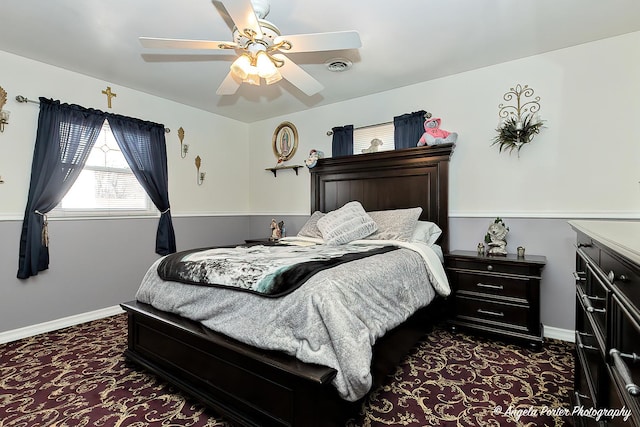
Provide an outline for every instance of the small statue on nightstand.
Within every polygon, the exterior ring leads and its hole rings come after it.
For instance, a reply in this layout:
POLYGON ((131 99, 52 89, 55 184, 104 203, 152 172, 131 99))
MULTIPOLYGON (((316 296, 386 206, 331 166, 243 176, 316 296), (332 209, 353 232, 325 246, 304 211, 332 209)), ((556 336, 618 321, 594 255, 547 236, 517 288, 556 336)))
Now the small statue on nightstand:
POLYGON ((484 239, 488 246, 488 255, 493 255, 506 256, 507 254, 506 247, 507 243, 505 238, 509 230, 505 225, 502 219, 498 217, 494 221, 489 227, 484 239))
POLYGON ((271 224, 271 235, 269 239, 269 240, 274 241, 278 241, 281 237, 281 231, 280 227, 275 219, 272 219, 271 224))

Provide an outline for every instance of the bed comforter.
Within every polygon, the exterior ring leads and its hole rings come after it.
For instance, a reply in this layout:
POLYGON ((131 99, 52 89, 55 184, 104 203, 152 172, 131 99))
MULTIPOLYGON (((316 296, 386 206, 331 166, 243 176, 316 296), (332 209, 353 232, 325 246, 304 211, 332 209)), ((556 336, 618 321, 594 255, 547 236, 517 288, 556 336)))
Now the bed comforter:
POLYGON ((314 363, 334 368, 338 371, 333 383, 343 400, 355 401, 364 396, 370 389, 372 382, 370 369, 373 343, 389 330, 399 325, 418 309, 427 305, 437 293, 446 296, 450 291, 442 263, 435 251, 425 244, 364 240, 351 243, 398 245, 401 249, 360 259, 318 272, 294 292, 279 298, 271 298, 235 290, 186 284, 161 280, 157 273, 158 260, 149 268, 136 295, 138 301, 201 323, 211 329, 258 348, 282 351, 308 363, 314 363))

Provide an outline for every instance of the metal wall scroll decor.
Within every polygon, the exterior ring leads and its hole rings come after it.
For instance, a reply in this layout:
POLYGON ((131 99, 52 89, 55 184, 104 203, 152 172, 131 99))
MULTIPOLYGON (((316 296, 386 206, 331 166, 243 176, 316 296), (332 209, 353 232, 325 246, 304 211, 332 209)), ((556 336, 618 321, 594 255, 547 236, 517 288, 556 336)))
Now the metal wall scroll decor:
POLYGON ((185 158, 188 152, 189 146, 188 144, 184 144, 183 142, 184 136, 184 130, 181 126, 178 130, 178 136, 180 143, 180 148, 181 158, 185 158))
POLYGON ((202 172, 200 171, 201 163, 201 159, 199 155, 195 157, 195 164, 197 171, 197 184, 201 186, 205 178, 206 172, 202 172))
POLYGON ((515 149, 518 153, 522 147, 533 140, 534 136, 538 134, 543 126, 543 122, 540 118, 538 112, 540 109, 540 96, 534 96, 534 90, 526 85, 522 86, 518 84, 503 95, 503 99, 511 104, 499 104, 499 125, 496 130, 498 134, 494 139, 492 145, 498 145, 500 153, 504 150, 510 153, 515 149), (515 100, 515 105, 511 103, 515 100))

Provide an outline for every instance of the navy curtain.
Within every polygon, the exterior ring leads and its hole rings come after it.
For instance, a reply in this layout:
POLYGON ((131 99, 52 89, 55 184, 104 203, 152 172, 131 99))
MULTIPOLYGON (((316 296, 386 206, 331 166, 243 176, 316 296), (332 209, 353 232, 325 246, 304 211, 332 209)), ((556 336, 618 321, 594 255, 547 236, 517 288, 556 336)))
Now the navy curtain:
POLYGON ((394 141, 395 149, 401 149, 405 148, 416 147, 418 142, 424 131, 424 124, 426 111, 420 109, 420 111, 409 113, 394 117, 394 141))
POLYGON ((336 127, 332 128, 333 133, 332 144, 332 157, 336 157, 343 156, 353 155, 353 125, 348 125, 341 127, 336 127))
POLYGON ((104 119, 103 113, 75 105, 62 104, 58 101, 40 98, 40 110, 31 173, 31 180, 20 239, 18 278, 23 279, 33 276, 48 268, 49 260, 46 214, 58 204, 75 181, 82 170, 88 156, 100 132, 104 119))
POLYGON ((167 162, 165 131, 163 125, 143 121, 118 115, 108 114, 107 119, 116 140, 135 176, 161 214, 156 236, 156 254, 165 255, 176 252, 175 235, 169 206, 167 162))

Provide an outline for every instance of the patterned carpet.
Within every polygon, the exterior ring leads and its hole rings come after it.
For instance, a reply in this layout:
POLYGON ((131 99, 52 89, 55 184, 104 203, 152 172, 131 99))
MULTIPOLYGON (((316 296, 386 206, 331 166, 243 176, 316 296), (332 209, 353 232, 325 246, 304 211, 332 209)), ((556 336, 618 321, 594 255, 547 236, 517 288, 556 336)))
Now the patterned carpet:
MULTIPOLYGON (((542 352, 533 352, 521 347, 436 328, 402 364, 392 378, 371 393, 358 415, 347 423, 348 427, 363 426, 503 426, 570 426, 570 417, 561 414, 570 410, 569 398, 572 388, 573 366, 573 344, 552 340, 547 341, 542 352)), ((77 426, 192 426, 196 427, 231 426, 228 422, 153 376, 126 363, 122 355, 126 345, 126 318, 124 314, 21 340, 0 346, 0 427, 77 426)))

